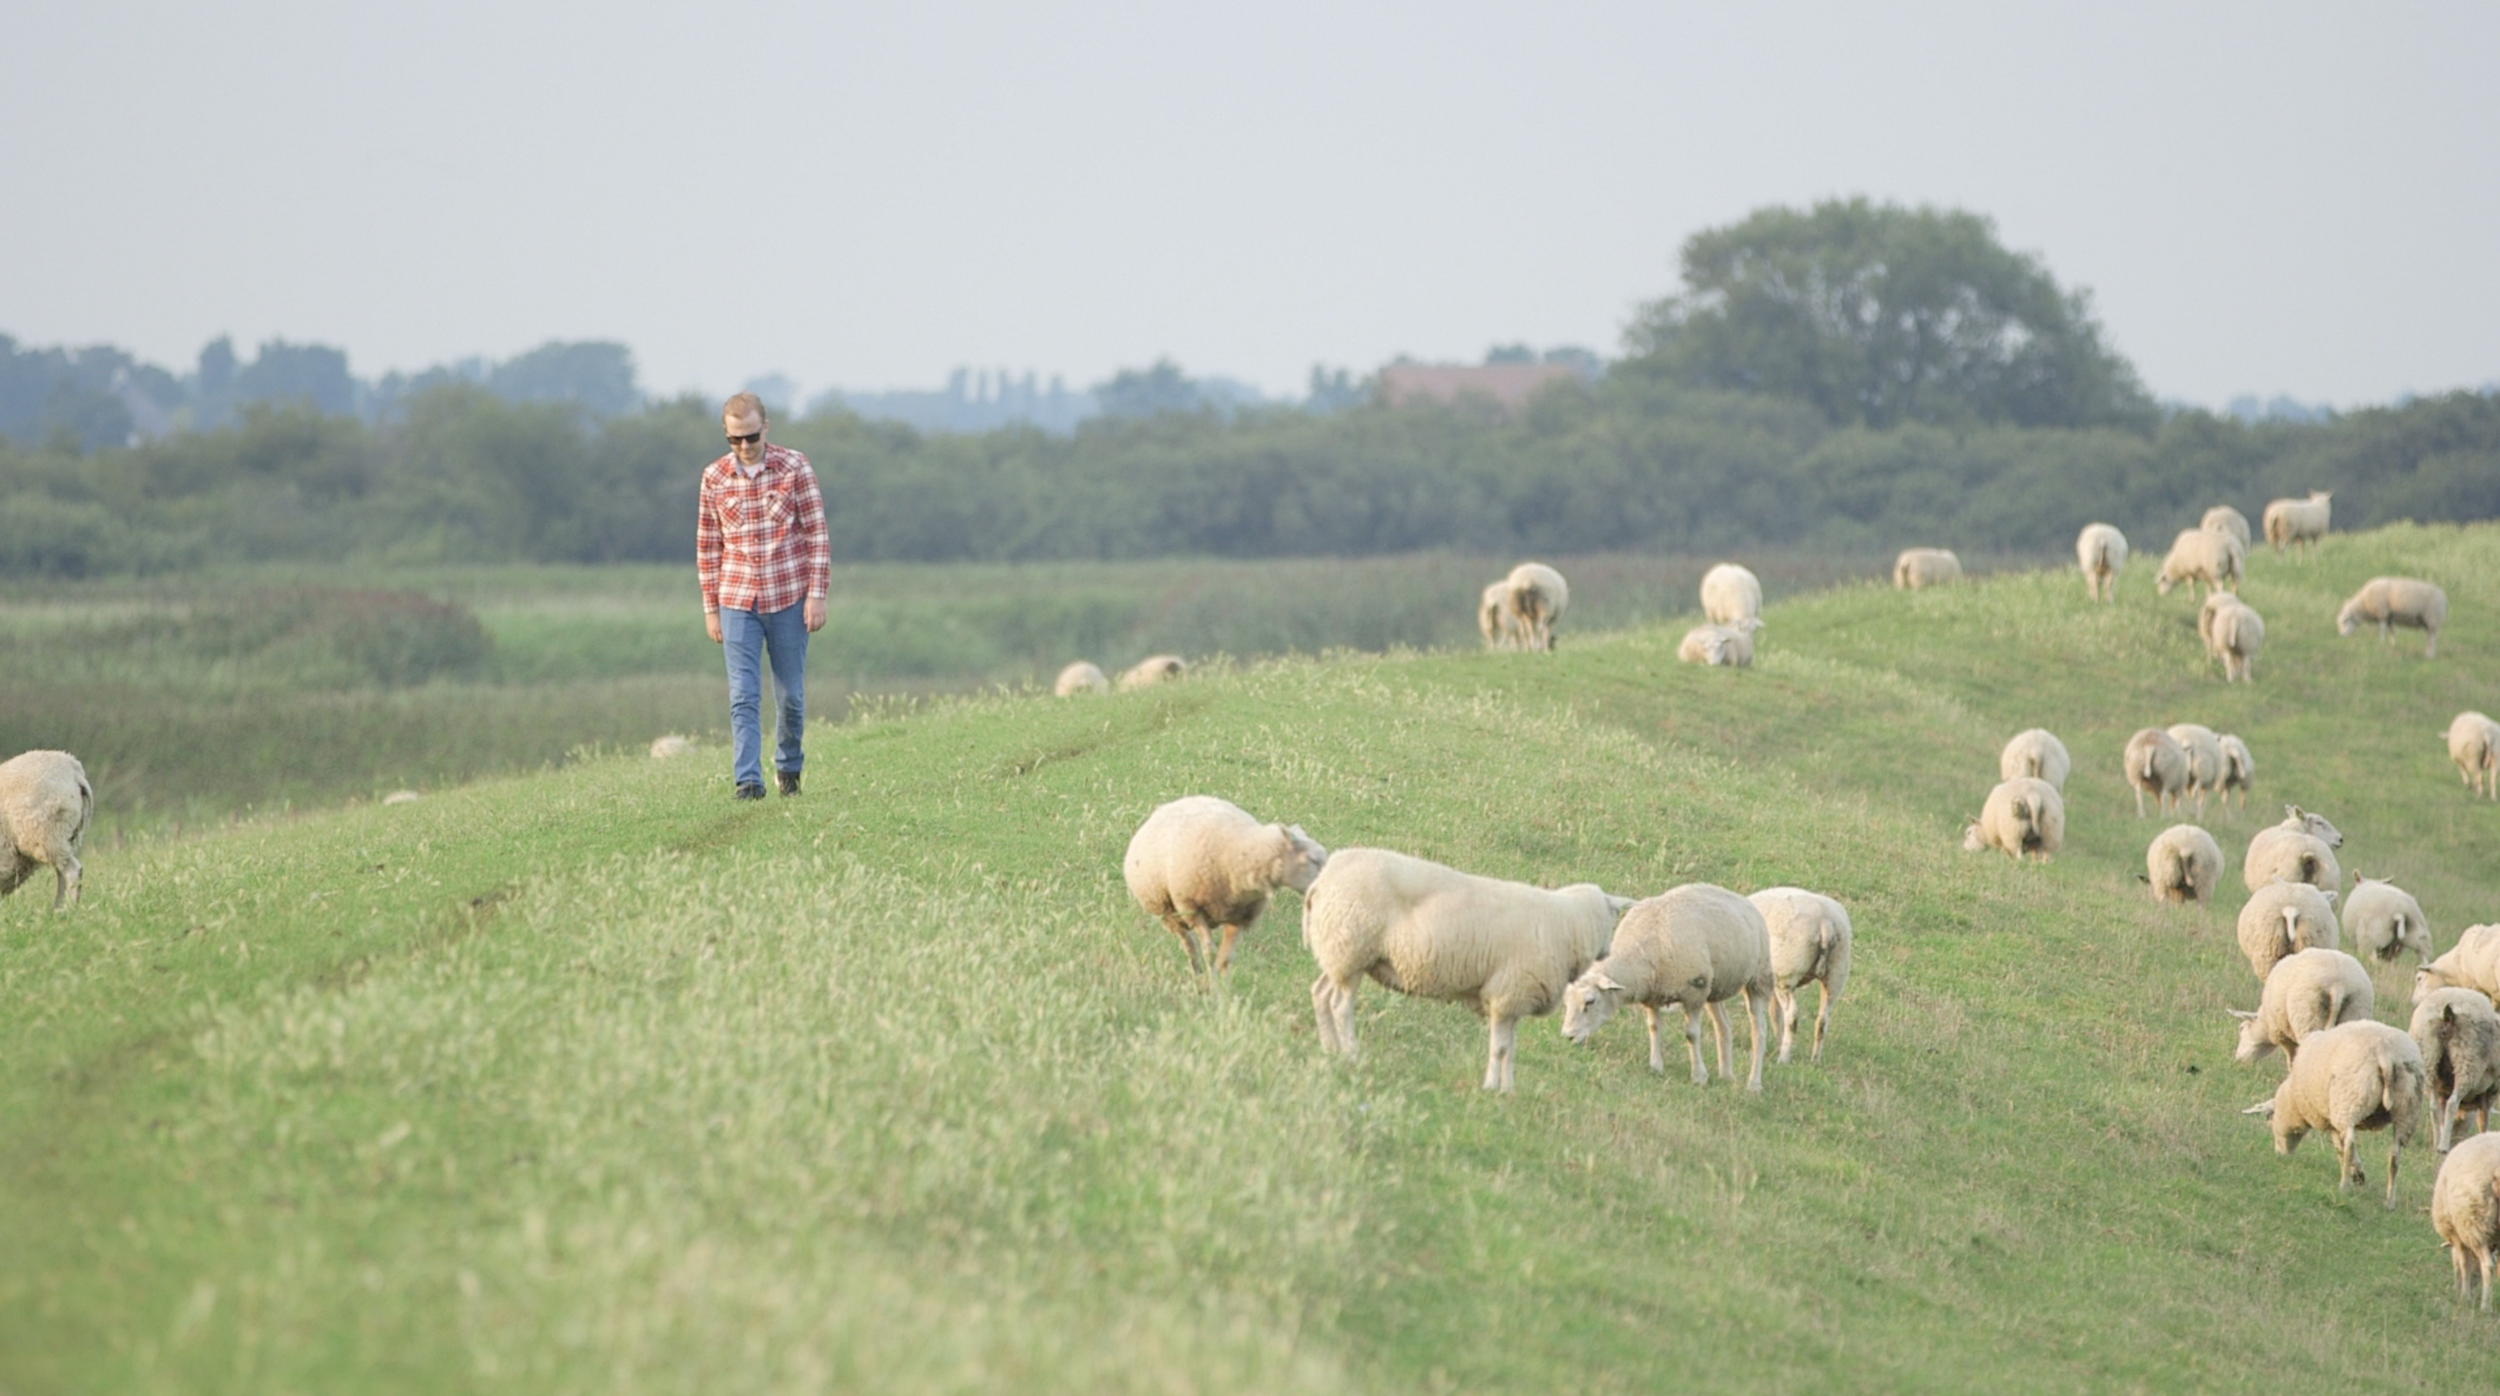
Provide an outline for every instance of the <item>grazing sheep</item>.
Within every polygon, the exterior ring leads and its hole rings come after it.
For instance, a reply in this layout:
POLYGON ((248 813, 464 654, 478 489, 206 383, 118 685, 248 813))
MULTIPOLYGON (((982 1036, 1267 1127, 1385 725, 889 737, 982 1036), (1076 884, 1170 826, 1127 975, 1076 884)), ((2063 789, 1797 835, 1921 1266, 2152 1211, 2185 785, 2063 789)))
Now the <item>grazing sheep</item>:
POLYGON ((2071 761, 2066 748, 2056 736, 2044 729, 2032 728, 2019 733, 2009 740, 2000 755, 2000 779, 2030 776, 2043 780, 2062 792, 2064 782, 2071 770, 2071 761))
POLYGON ((2228 536, 2199 528, 2179 532, 2155 577, 2157 593, 2165 595, 2182 582, 2190 584, 2192 595, 2199 584, 2213 590, 2228 589, 2235 592, 2244 574, 2244 550, 2228 536))
POLYGON ((1915 590, 1960 580, 1962 569, 1957 556, 1951 550, 1931 548, 1910 548, 1898 554, 1893 573, 1894 586, 1898 589, 1915 590))
POLYGON ((2370 1018, 2374 1010, 2374 991, 2366 969, 2352 956, 2338 949, 2312 948, 2283 957, 2267 973, 2259 1011, 2228 1010, 2240 1023, 2239 1041, 2234 1053, 2236 1061, 2249 1064, 2278 1049, 2295 1062, 2300 1042, 2311 1034, 2345 1022, 2370 1018))
POLYGON ((1665 1061, 1659 1025, 1660 1011, 1671 1005, 1683 1008, 1693 1082, 1705 1086, 1709 1079, 1700 1044, 1700 1020, 1706 1011, 1713 1029, 1721 1076, 1732 1077, 1729 1034, 1721 1002, 1742 992, 1750 1023, 1748 1092, 1760 1092, 1770 1005, 1775 991, 1768 926, 1761 912, 1748 900, 1716 885, 1692 882, 1640 902, 1626 912, 1606 954, 1573 981, 1563 995, 1563 1036, 1584 1044, 1626 1000, 1641 1005, 1648 1020, 1651 1070, 1664 1073, 1665 1061))
POLYGON ((1749 569, 1737 564, 1723 563, 1710 568, 1700 583, 1700 598, 1705 617, 1714 624, 1729 625, 1744 619, 1759 619, 1762 608, 1762 592, 1759 580, 1749 569))
POLYGON ((2218 734, 2217 740, 2223 751, 2225 766, 2222 789, 2226 801, 2233 791, 2238 792, 2240 808, 2244 811, 2253 786, 2254 765, 2252 753, 2244 741, 2235 734, 2218 734))
POLYGON ((2228 592, 2210 593, 2199 613, 2199 632, 2210 657, 2222 661, 2226 682, 2252 682, 2251 665, 2266 638, 2262 615, 2228 592))
POLYGON ((1821 985, 1809 1061, 1819 1063, 1833 1004, 1847 987, 1854 932, 1846 909, 1832 898, 1795 887, 1776 887, 1755 892, 1747 898, 1761 914, 1768 929, 1773 980, 1773 1006, 1780 1020, 1778 1063, 1787 1064, 1791 1058, 1799 1006, 1799 992, 1808 981, 1821 985))
POLYGON ((2319 948, 2340 949, 2340 942, 2334 902, 2338 894, 2298 882, 2271 882, 2253 893, 2236 918, 2236 938, 2258 979, 2264 980, 2278 961, 2301 950, 2319 948))
POLYGON ((1511 604, 1511 583, 1505 578, 1489 584, 1481 591, 1478 615, 1479 628, 1488 649, 1517 649, 1520 640, 1518 617, 1511 604))
POLYGON ((2455 1119, 2461 1111, 2474 1111, 2477 1132, 2488 1132, 2491 1107, 2500 1097, 2500 1017, 2489 998, 2471 989, 2452 987, 2437 989, 2417 1001, 2410 1023, 2410 1034, 2422 1055, 2433 1116, 2435 1151, 2450 1152, 2455 1119))
POLYGON ((2430 1215, 2435 1231, 2450 1250, 2460 1300, 2473 1297, 2471 1264, 2479 1269, 2481 1281, 2480 1310, 2491 1309, 2495 1261, 2500 1258, 2500 1135, 2481 1134, 2457 1146, 2444 1161, 2435 1178, 2430 1215))
POLYGON ((2155 796, 2157 809, 2164 814, 2175 813, 2182 795, 2193 779, 2189 755, 2167 731, 2156 728, 2145 728, 2130 736, 2123 757, 2127 778, 2135 792, 2139 818, 2145 816, 2144 798, 2147 793, 2155 796))
POLYGON ((2414 991, 2416 1000, 2441 987, 2463 987, 2500 1002, 2500 924, 2467 926, 2450 950, 2417 970, 2414 991))
POLYGON ((1753 633, 1766 624, 1757 618, 1745 618, 1728 624, 1698 626, 1687 632, 1679 643, 1678 655, 1679 661, 1709 666, 1749 668, 1754 658, 1753 633))
POLYGON ((2331 491, 2313 491, 2305 501, 2286 498, 2271 501, 2263 512, 2262 523, 2264 534, 2278 556, 2290 545, 2298 556, 2299 546, 2305 544, 2313 552, 2328 531, 2331 517, 2331 491))
POLYGON ((2147 879, 2156 901, 2174 904, 2209 903, 2224 865, 2222 849, 2209 833, 2192 824, 2176 824, 2164 830, 2151 841, 2146 852, 2147 879))
POLYGON ((2478 711, 2466 711, 2458 714, 2444 734, 2450 755, 2468 790, 2478 790, 2488 798, 2500 798, 2500 724, 2478 711))
POLYGON ((1111 683, 1102 669, 1089 661, 1079 660, 1068 665, 1059 672, 1053 684, 1054 697, 1068 697, 1083 693, 1104 693, 1110 691, 1111 683))
POLYGON ((678 734, 668 734, 654 739, 649 748, 649 756, 654 759, 670 759, 690 754, 695 748, 694 738, 678 734))
POLYGON ((1406 855, 1370 847, 1337 851, 1306 894, 1305 938, 1321 970, 1310 990, 1322 1048, 1355 1057, 1355 990, 1367 974, 1389 989, 1412 996, 1467 1004, 1489 1022, 1490 1042, 1484 1090, 1511 1091, 1517 1021, 1552 1012, 1573 980, 1607 949, 1618 919, 1632 903, 1587 883, 1549 890, 1462 872, 1406 855))
POLYGON ((403 805, 416 802, 422 798, 419 792, 411 789, 400 789, 383 796, 380 803, 386 806, 403 805))
POLYGON ((2221 788, 2224 760, 2217 735, 2209 728, 2193 723, 2179 723, 2166 730, 2187 755, 2189 762, 2189 788, 2196 797, 2196 817, 2203 818, 2206 795, 2221 788))
POLYGON ((1509 608, 1518 627, 1521 647, 1531 650, 1550 651, 1555 647, 1554 627, 1567 607, 1569 596, 1568 585, 1561 573, 1546 564, 1531 561, 1518 564, 1507 577, 1510 590, 1509 608))
POLYGON ((1296 825, 1263 824, 1230 802, 1209 795, 1181 797, 1156 808, 1134 834, 1123 859, 1123 878, 1137 903, 1181 938, 1195 972, 1223 974, 1232 962, 1237 937, 1259 918, 1275 888, 1290 887, 1306 894, 1328 859, 1327 852, 1296 825))
POLYGON ((78 853, 95 808, 93 790, 79 760, 65 751, 29 750, 0 763, 0 896, 7 895, 32 876, 37 866, 50 866, 56 881, 55 910, 81 899, 82 868, 78 853))
POLYGON ((2286 804, 2286 819, 2280 824, 2261 829, 2251 839, 2244 861, 2244 885, 2253 892, 2276 880, 2306 882, 2323 890, 2333 891, 2341 886, 2341 870, 2331 850, 2343 846, 2343 835, 2323 816, 2286 804))
POLYGON ((1180 657, 1166 654, 1153 656, 1141 661, 1123 673, 1118 680, 1118 688, 1123 691, 1138 689, 1181 678, 1186 672, 1186 664, 1180 657))
POLYGON ((2244 1111, 2269 1118, 2278 1154, 2289 1156, 2307 1132, 2319 1128, 2333 1132, 2340 1164, 2339 1193, 2367 1177, 2354 1158, 2354 1137, 2358 1131, 2388 1129, 2391 1137, 2386 1203, 2394 1209, 2399 1155, 2418 1130, 2424 1103, 2424 1068, 2420 1053, 2409 1035, 2374 1020, 2362 1019, 2323 1029, 2304 1039, 2285 1079, 2272 1098, 2244 1111))
POLYGON ((2240 546, 2244 553, 2251 543, 2252 534, 2247 520, 2237 509, 2227 505, 2218 505, 2207 509, 2200 520, 2199 527, 2232 537, 2240 546))
POLYGON ((2353 876, 2356 884, 2342 904, 2341 918, 2342 932, 2356 954, 2365 953, 2383 963, 2391 963, 2402 950, 2414 951, 2420 964, 2432 960, 2432 936, 2418 900, 2388 880, 2370 878, 2356 870, 2353 876))
POLYGON ((2393 645, 2392 627, 2417 628, 2427 631, 2425 657, 2435 657, 2437 635, 2448 609, 2444 589, 2420 579, 2379 577, 2366 583, 2342 605, 2336 618, 2339 635, 2350 636, 2360 624, 2375 623, 2384 642, 2393 645))
POLYGON ((2018 777, 1999 782, 1987 797, 1980 816, 1966 825, 1963 847, 1968 852, 1997 849, 2018 860, 2030 855, 2045 863, 2063 845, 2064 819, 2062 796, 2056 787, 2036 777, 2018 777))
POLYGON ((2091 599, 2114 601, 2116 579, 2126 560, 2128 545, 2122 533, 2112 525, 2097 522, 2086 525, 2079 533, 2076 545, 2077 558, 2091 599))

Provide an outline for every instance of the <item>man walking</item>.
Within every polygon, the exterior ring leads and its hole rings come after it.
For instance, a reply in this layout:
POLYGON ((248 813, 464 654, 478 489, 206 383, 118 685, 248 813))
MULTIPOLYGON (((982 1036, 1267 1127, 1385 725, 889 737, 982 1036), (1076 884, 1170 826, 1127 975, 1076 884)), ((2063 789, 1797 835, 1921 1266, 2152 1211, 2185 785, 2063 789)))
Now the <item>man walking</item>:
POLYGON ((760 659, 768 658, 777 695, 775 770, 781 795, 798 795, 803 762, 804 672, 808 636, 825 625, 830 556, 822 499, 812 468, 802 453, 765 442, 766 411, 755 393, 739 393, 724 404, 722 424, 731 450, 704 469, 699 492, 697 562, 707 633, 725 648, 737 800, 762 799, 760 659))

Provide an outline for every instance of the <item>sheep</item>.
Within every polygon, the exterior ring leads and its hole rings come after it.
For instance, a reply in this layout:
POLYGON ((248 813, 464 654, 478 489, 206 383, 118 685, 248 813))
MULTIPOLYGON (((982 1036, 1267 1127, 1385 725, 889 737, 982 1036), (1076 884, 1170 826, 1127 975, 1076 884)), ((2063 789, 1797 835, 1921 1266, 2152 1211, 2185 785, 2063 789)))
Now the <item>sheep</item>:
POLYGON ((1101 668, 1089 661, 1080 660, 1069 664, 1059 672, 1054 681, 1053 694, 1058 697, 1069 697, 1084 693, 1104 693, 1110 691, 1110 681, 1101 668))
POLYGON ((1264 824, 1230 802, 1217 797, 1194 794, 1157 806, 1134 834, 1122 861, 1123 878, 1135 901, 1183 940, 1194 973, 1223 975, 1233 960, 1237 937, 1258 920, 1275 888, 1288 887, 1306 894, 1328 860, 1328 853, 1297 825, 1264 824))
POLYGON ((2370 878, 2356 870, 2353 875, 2356 884, 2341 905, 2341 932, 2357 953, 2365 952, 2381 963, 2392 963, 2402 950, 2412 950, 2421 964, 2432 960, 2432 936, 2418 900, 2388 880, 2370 878))
POLYGON ((1759 580, 1750 570, 1738 564, 1724 563, 1712 567, 1704 576, 1700 585, 1700 599, 1705 617, 1714 624, 1729 625, 1741 619, 1759 619, 1762 608, 1762 592, 1759 580))
POLYGON ((2311 1034, 2350 1021, 2370 1018, 2374 1011, 2374 991, 2367 972, 2356 958, 2338 949, 2312 948, 2283 957, 2267 973, 2259 1011, 2228 1010, 2241 1024, 2234 1060, 2251 1064, 2279 1048, 2295 1063, 2300 1043, 2311 1034))
POLYGON ((2195 795, 2198 818, 2202 819, 2207 793, 2219 790, 2223 776, 2223 757, 2217 735, 2209 728, 2193 723, 2179 723, 2166 730, 2189 758, 2189 789, 2195 795))
POLYGON ((2176 824, 2157 834, 2148 846, 2146 855, 2147 879, 2156 901, 2174 904, 2210 902, 2224 864, 2223 852, 2210 834, 2193 824, 2176 824))
POLYGON ((383 796, 379 803, 385 806, 405 805, 419 801, 422 797, 419 791, 411 789, 400 789, 383 796))
POLYGON ((671 759, 689 754, 695 749, 694 738, 679 734, 667 734, 654 739, 649 748, 649 756, 654 759, 671 759))
POLYGON ((2059 790, 2040 778, 2018 777, 1998 783, 1987 797, 1980 816, 1966 825, 1963 846, 1968 852, 1997 849, 2018 860, 2030 855, 2045 863, 2062 845, 2064 826, 2063 800, 2059 790))
POLYGON ((2154 794, 2159 812, 2173 813, 2192 778, 2190 756, 2166 730, 2148 727, 2133 734, 2126 745, 2123 759, 2127 777, 2135 792, 2139 818, 2145 817, 2144 796, 2154 794))
POLYGON ((2341 887, 2341 870, 2332 850, 2342 846, 2344 836, 2324 817, 2287 804, 2285 822, 2262 829, 2252 836, 2243 864, 2244 885, 2253 892, 2276 880, 2305 882, 2329 892, 2341 887))
POLYGON ((1799 1006, 1799 992, 1808 981, 1821 985, 1809 1061, 1819 1064, 1833 1003, 1846 991, 1854 933, 1846 908, 1832 898, 1799 888, 1782 886, 1757 891, 1747 898, 1763 916, 1770 939, 1773 1007, 1780 1020, 1778 1063, 1786 1065, 1791 1059, 1799 1006))
POLYGON ((2199 583, 2210 590, 2228 589, 2235 592, 2244 574, 2244 550, 2226 534, 2192 528, 2178 533, 2155 578, 2157 594, 2165 595, 2182 582, 2189 584, 2193 593, 2199 583))
POLYGON ((1591 883, 1551 890, 1465 873, 1418 858, 1372 847, 1337 851, 1306 893, 1305 938, 1321 971, 1310 988, 1321 1046, 1350 1058, 1356 1056, 1355 991, 1366 974, 1391 990, 1417 997, 1464 1003, 1487 1019, 1491 1037, 1483 1089, 1507 1093, 1512 1089, 1517 1020, 1553 1012, 1568 985, 1606 950, 1629 899, 1611 896, 1591 883))
POLYGON ((2393 645, 2392 627, 2419 628, 2427 633, 2425 657, 2435 657, 2437 634, 2445 618, 2448 603, 2443 588, 2421 579, 2377 577, 2364 584, 2339 610, 2336 620, 2339 635, 2349 637, 2362 623, 2375 623, 2384 642, 2393 645))
POLYGON ((2259 889, 2242 908, 2236 920, 2236 939, 2257 978, 2264 980, 2278 961, 2301 950, 2318 948, 2339 949, 2340 945, 2334 902, 2337 894, 2297 882, 2272 882, 2259 889))
POLYGON ((1478 617, 1479 628, 1488 649, 1512 649, 1518 646, 1518 618, 1511 604, 1511 587, 1508 578, 1489 583, 1480 594, 1478 617))
POLYGON ((2263 645, 2265 632, 2262 616, 2234 595, 2218 591, 2208 595, 2199 613, 2198 630, 2209 656, 2223 662, 2226 682, 2253 682, 2249 666, 2263 645))
POLYGON ((2045 729, 2031 728, 2017 734, 2007 742, 2000 755, 2000 779, 2029 776, 2044 780, 2062 793, 2064 782, 2071 770, 2071 761, 2067 750, 2059 739, 2045 729))
POLYGON ((1897 557, 1893 573, 1894 586, 1898 589, 1915 590, 1960 580, 1963 570, 1957 556, 1951 550, 1932 548, 1912 548, 1903 551, 1897 557))
POLYGON ((2293 547, 2298 558, 2300 545, 2306 544, 2312 553, 2328 531, 2331 517, 2331 492, 2313 490, 2305 501, 2285 498, 2271 501, 2262 514, 2263 532, 2279 557, 2288 545, 2293 547))
POLYGON ((2086 582, 2088 595, 2093 599, 2114 601, 2116 579, 2126 560, 2128 545, 2122 533, 2112 525, 2095 522, 2086 525, 2079 533, 2076 544, 2077 558, 2086 582))
POLYGON ((2500 798, 2500 724, 2478 711, 2466 711, 2458 714, 2443 735, 2451 757, 2469 791, 2479 791, 2489 798, 2500 798))
POLYGON ((1709 883, 1690 883, 1635 904, 1625 914, 1609 951, 1570 983, 1563 997, 1563 1036, 1584 1044, 1626 1000, 1641 1005, 1648 1022, 1651 1070, 1664 1073, 1665 1059, 1659 1025, 1659 1012, 1671 1005, 1683 1008, 1693 1083, 1705 1086, 1709 1079, 1700 1044, 1700 1023, 1705 1011, 1712 1025, 1721 1075, 1731 1079, 1730 1036, 1721 1002, 1742 992, 1750 1024, 1748 1093, 1761 1091, 1769 1008, 1776 990, 1768 928, 1763 914, 1747 899, 1709 883))
POLYGON ((1121 675, 1116 684, 1121 691, 1140 689, 1180 678, 1185 674, 1187 666, 1180 657, 1167 654, 1153 656, 1139 662, 1121 675))
POLYGON ((2416 970, 2414 992, 2416 1000, 2441 987, 2459 987, 2471 989, 2500 1002, 2500 924, 2469 925, 2447 952, 2416 970))
POLYGON ((2455 1120, 2460 1111, 2474 1111, 2477 1132, 2488 1131, 2490 1110, 2500 1098, 2500 1017, 2489 998, 2468 988, 2440 988, 2417 1000, 2408 1030, 2424 1060, 2427 1090, 2432 1104, 2435 1152, 2450 1152, 2455 1120))
POLYGON ((2435 1178, 2430 1214, 2435 1231, 2450 1250, 2460 1300, 2473 1296, 2469 1259, 2479 1269, 2481 1280, 2480 1310, 2490 1310, 2495 1260, 2500 1258, 2500 1135, 2483 1134, 2464 1142, 2446 1157, 2435 1178))
POLYGON ((2308 1035, 2276 1094, 2243 1113, 2264 1115, 2270 1122, 2278 1154, 2288 1156, 2309 1130, 2324 1129, 2333 1132, 2340 1165, 2339 1192, 2367 1178, 2354 1159, 2354 1135, 2362 1130, 2388 1129, 2391 1138, 2386 1205, 2394 1208, 2400 1150, 2417 1133, 2424 1103, 2424 1065, 2411 1036, 2383 1023, 2362 1018, 2308 1035))
POLYGON ((2216 736, 2223 752, 2225 769, 2222 784, 2222 793, 2226 802, 2233 791, 2238 791, 2240 808, 2244 811, 2253 786, 2254 765, 2252 753, 2244 741, 2236 735, 2226 733, 2216 736))
POLYGON ((2250 545, 2252 536, 2248 521, 2236 508, 2226 505, 2217 505, 2207 509, 2200 519, 2199 528, 2224 534, 2234 539, 2244 552, 2250 545))
POLYGON ((1679 661, 1705 665, 1743 668, 1750 667, 1754 657, 1753 633, 1766 624, 1757 618, 1744 618, 1730 624, 1697 626, 1688 631, 1679 643, 1678 654, 1679 661))
POLYGON ((1569 603, 1568 583, 1559 571, 1543 563, 1530 561, 1518 564, 1507 577, 1510 590, 1510 607, 1519 630, 1521 648, 1550 652, 1555 646, 1554 628, 1569 603))
POLYGON ((0 896, 6 896, 31 877, 37 865, 50 866, 56 881, 55 911, 81 900, 82 872, 79 851, 96 806, 92 787, 78 758, 62 750, 29 750, 0 763, 0 896))

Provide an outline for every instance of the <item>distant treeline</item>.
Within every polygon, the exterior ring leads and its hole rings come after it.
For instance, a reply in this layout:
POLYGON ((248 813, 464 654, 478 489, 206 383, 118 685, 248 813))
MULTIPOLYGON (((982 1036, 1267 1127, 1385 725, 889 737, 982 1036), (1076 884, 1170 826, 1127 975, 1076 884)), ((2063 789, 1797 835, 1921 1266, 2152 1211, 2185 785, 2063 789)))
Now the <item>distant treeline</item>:
MULTIPOLYGON (((1991 550, 2062 551, 2085 520, 2115 522, 2143 549, 2159 549, 2209 503, 2233 503, 2253 519, 2269 497, 2334 489, 2337 526, 2500 517, 2500 394, 2462 392, 2313 423, 2250 423, 2190 410, 2137 426, 2053 428, 1837 425, 1798 400, 1693 388, 1631 363, 1596 384, 1552 388, 1514 420, 1468 406, 1361 407, 1322 417, 1288 409, 1097 420, 1064 437, 1027 429, 934 437, 837 413, 777 424, 774 437, 810 454, 824 488, 838 558, 925 561, 1374 555, 1438 547, 1484 552, 1731 551, 1762 544, 1874 552, 1927 543, 1991 550)), ((513 402, 472 385, 446 384, 413 395, 398 418, 374 424, 304 409, 251 408, 235 426, 122 449, 0 445, 0 578, 163 572, 241 560, 666 561, 691 557, 697 474, 722 449, 716 403, 682 400, 604 419, 561 404, 513 402)))

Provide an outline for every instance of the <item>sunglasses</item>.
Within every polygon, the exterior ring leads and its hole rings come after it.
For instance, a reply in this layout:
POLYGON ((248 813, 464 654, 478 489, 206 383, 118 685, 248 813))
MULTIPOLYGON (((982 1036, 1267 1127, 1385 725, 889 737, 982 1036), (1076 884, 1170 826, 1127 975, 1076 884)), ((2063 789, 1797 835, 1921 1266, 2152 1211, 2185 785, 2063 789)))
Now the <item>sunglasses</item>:
POLYGON ((730 443, 740 445, 750 445, 758 443, 764 438, 764 432, 760 431, 754 433, 742 434, 726 434, 726 440, 730 443))

